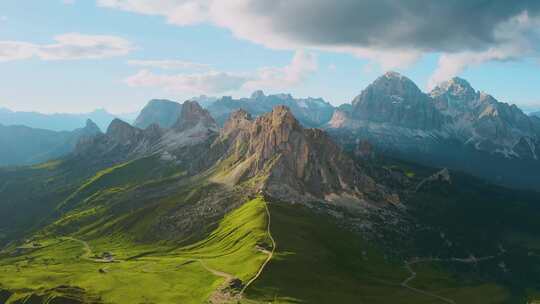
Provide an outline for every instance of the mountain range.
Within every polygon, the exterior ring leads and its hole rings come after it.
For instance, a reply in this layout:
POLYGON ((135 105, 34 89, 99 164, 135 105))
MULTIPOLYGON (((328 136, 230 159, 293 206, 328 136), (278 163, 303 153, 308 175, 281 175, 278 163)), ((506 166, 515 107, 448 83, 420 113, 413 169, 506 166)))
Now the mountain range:
MULTIPOLYGON (((538 193, 503 188, 452 170, 426 167, 385 157, 367 141, 359 142, 351 151, 342 147, 325 131, 304 126, 289 107, 277 104, 269 112, 254 116, 244 109, 232 112, 221 128, 208 111, 192 100, 182 105, 179 117, 169 128, 153 123, 143 130, 116 118, 104 133, 82 136, 71 154, 36 166, 0 169, 0 303, 95 303, 359 303, 521 303, 538 299, 540 271, 530 265, 538 265, 538 193)), ((420 122, 411 121, 407 106, 397 118, 381 110, 380 120, 428 130, 440 128, 444 120, 433 107, 423 105, 428 99, 417 93, 409 95, 424 98, 415 103, 425 114, 420 122)), ((372 111, 372 105, 361 105, 372 111)))
POLYGON ((433 166, 450 167, 477 175, 502 184, 538 189, 540 177, 537 173, 540 166, 538 151, 540 151, 540 119, 525 114, 516 106, 500 102, 490 95, 473 89, 467 81, 459 78, 454 78, 436 87, 429 93, 424 93, 409 79, 395 72, 389 72, 379 78, 354 99, 350 107, 337 110, 328 124, 329 130, 344 144, 353 145, 359 140, 368 140, 380 150, 397 157, 433 166))
POLYGON ((85 127, 69 131, 53 131, 49 130, 32 128, 24 126, 5 126, 0 123, 0 144, 3 148, 0 152, 0 166, 9 166, 35 164, 43 162, 63 156, 73 151, 81 137, 88 136, 92 136, 101 133, 99 128, 92 120, 87 120, 85 127))
POLYGON ((134 119, 133 114, 117 115, 112 114, 103 109, 99 109, 89 113, 74 114, 64 113, 46 114, 35 112, 12 111, 5 108, 0 108, 0 123, 6 126, 19 125, 37 129, 43 129, 55 131, 71 131, 83 127, 88 119, 92 120, 101 130, 105 130, 113 119, 119 117, 130 122, 134 119))
MULTIPOLYGON (((209 113, 215 120, 218 127, 223 126, 231 113, 242 109, 254 117, 263 115, 277 105, 286 105, 304 127, 316 127, 327 130, 335 140, 351 151, 360 142, 369 141, 377 151, 388 156, 411 161, 430 166, 445 167, 463 171, 506 186, 534 189, 540 189, 540 177, 537 173, 540 168, 540 119, 533 115, 528 116, 515 106, 500 102, 487 93, 476 91, 465 79, 455 78, 441 84, 428 93, 424 93, 408 78, 395 72, 389 72, 377 79, 348 104, 335 107, 321 99, 313 98, 295 98, 288 94, 265 95, 262 91, 256 91, 248 98, 234 99, 230 97, 217 98, 202 96, 193 99, 204 103, 209 113)), ((141 110, 133 125, 143 130, 154 124, 165 129, 173 126, 181 116, 182 104, 168 100, 152 100, 141 110)), ((34 163, 45 159, 41 152, 18 160, 14 158, 2 163, 11 165, 34 163)), ((45 142, 41 145, 45 151, 59 151, 54 153, 45 153, 45 157, 54 157, 64 155, 72 150, 57 148, 57 144, 45 142)), ((102 125, 113 120, 110 115, 97 111, 105 116, 102 125)), ((60 119, 55 116, 45 116, 50 120, 60 119)), ((28 135, 27 142, 35 141, 28 135)), ((17 148, 11 143, 12 150, 17 148)))

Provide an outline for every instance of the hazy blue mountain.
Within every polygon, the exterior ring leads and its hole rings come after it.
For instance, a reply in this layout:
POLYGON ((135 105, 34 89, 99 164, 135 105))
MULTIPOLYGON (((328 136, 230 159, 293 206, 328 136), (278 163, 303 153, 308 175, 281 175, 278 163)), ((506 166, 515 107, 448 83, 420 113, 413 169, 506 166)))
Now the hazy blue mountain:
POLYGON ((540 117, 540 111, 536 111, 538 112, 533 112, 529 114, 532 116, 540 117))
POLYGON ((201 95, 199 96, 193 97, 189 100, 195 101, 204 108, 207 108, 217 101, 219 98, 211 96, 201 95))
POLYGON ((0 149, 0 166, 9 166, 34 164, 42 162, 65 155, 73 151, 80 138, 84 136, 92 136, 101 133, 99 128, 92 120, 87 120, 85 127, 69 131, 55 131, 43 129, 32 128, 18 125, 14 126, 5 126, 0 124, 0 145, 3 149, 0 149))
POLYGON ((310 127, 318 127, 324 125, 331 119, 334 109, 332 105, 320 98, 295 98, 288 94, 265 95, 262 91, 256 91, 248 98, 234 99, 228 96, 224 96, 213 103, 207 108, 211 114, 216 120, 219 125, 223 125, 231 113, 239 109, 243 109, 252 115, 257 116, 271 111, 274 106, 280 105, 284 105, 290 108, 295 117, 305 126, 310 127))
POLYGON ((118 117, 129 122, 133 122, 130 118, 133 114, 119 115, 115 115, 110 113, 103 109, 98 109, 89 113, 60 113, 48 114, 33 112, 12 111, 5 108, 0 108, 0 123, 5 126, 16 125, 23 125, 32 128, 44 129, 56 131, 71 131, 84 126, 86 121, 89 119, 95 122, 95 123, 100 129, 105 130, 113 119, 118 117))
POLYGON ((159 126, 163 128, 169 128, 173 126, 177 121, 180 116, 182 108, 182 104, 174 101, 158 99, 155 99, 148 102, 148 103, 141 111, 134 123, 134 126, 141 129, 144 129, 153 124, 157 124, 159 126))

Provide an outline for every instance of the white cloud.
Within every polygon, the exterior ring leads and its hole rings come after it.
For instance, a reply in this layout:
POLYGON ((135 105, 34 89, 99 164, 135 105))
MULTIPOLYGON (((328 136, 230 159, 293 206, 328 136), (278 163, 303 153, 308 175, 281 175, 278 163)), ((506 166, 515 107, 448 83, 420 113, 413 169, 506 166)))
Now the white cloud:
POLYGON ((149 68, 170 69, 183 69, 206 70, 210 69, 210 65, 206 64, 185 61, 177 60, 129 60, 128 63, 129 65, 149 68))
POLYGON ((437 68, 429 80, 427 89, 431 89, 441 82, 449 79, 459 74, 468 67, 478 65, 491 61, 502 61, 513 60, 524 57, 539 57, 539 52, 538 45, 540 41, 540 18, 530 18, 527 12, 525 11, 499 26, 495 32, 496 38, 504 43, 490 48, 484 51, 469 51, 453 53, 445 53, 440 56, 437 68))
POLYGON ((240 89, 247 80, 245 76, 236 74, 221 72, 212 72, 192 74, 161 75, 155 74, 147 70, 143 70, 125 80, 128 85, 134 87, 153 87, 165 89, 176 93, 185 94, 212 94, 232 91, 240 89))
POLYGON ((8 21, 8 17, 6 16, 0 16, 0 22, 4 22, 8 21))
POLYGON ((129 86, 136 87, 150 87, 168 90, 176 93, 191 94, 213 94, 237 91, 242 89, 246 89, 250 90, 268 88, 276 89, 289 88, 302 83, 308 76, 316 71, 318 67, 316 58, 314 54, 303 51, 297 51, 294 55, 290 64, 283 67, 265 67, 251 73, 235 73, 212 71, 201 73, 159 74, 154 73, 148 70, 141 70, 136 74, 127 78, 125 81, 129 86))
POLYGON ((208 14, 210 1, 206 0, 122 0, 97 0, 98 6, 114 8, 147 15, 156 15, 166 17, 169 23, 179 25, 190 25, 206 21, 208 18, 208 14))
POLYGON ((326 51, 352 54, 357 57, 370 59, 380 64, 384 70, 409 66, 421 57, 422 52, 408 49, 395 49, 389 50, 348 45, 327 45, 315 43, 308 43, 293 39, 275 28, 275 22, 272 15, 257 14, 251 11, 254 1, 248 0, 233 0, 225 1, 203 0, 97 0, 98 6, 113 8, 148 15, 164 16, 168 23, 183 26, 207 22, 229 29, 238 38, 248 40, 265 46, 274 49, 293 50, 310 48, 326 51))
POLYGON ((85 35, 78 33, 70 33, 61 35, 54 37, 55 43, 49 44, 36 44, 27 42, 15 41, 0 41, 0 62, 7 61, 27 59, 35 57, 45 60, 66 60, 89 59, 96 59, 107 58, 125 55, 134 49, 133 45, 128 41, 120 37, 103 35, 85 35))
POLYGON ((63 3, 67 5, 71 5, 75 4, 75 0, 62 0, 63 3))
POLYGON ((290 64, 283 67, 267 67, 259 70, 254 78, 246 83, 244 87, 248 89, 261 89, 265 88, 280 89, 292 87, 301 83, 311 74, 318 70, 318 66, 316 57, 314 54, 303 51, 296 51, 290 64))
POLYGON ((441 54, 438 68, 431 78, 429 85, 457 74, 469 66, 495 60, 515 60, 524 56, 539 57, 539 26, 535 20, 540 16, 540 7, 535 0, 513 1, 502 1, 497 6, 488 1, 478 4, 474 11, 466 0, 450 4, 444 1, 427 2, 422 0, 400 1, 340 1, 312 0, 277 1, 255 0, 97 0, 97 5, 149 15, 163 16, 169 23, 182 26, 200 23, 208 23, 228 29, 237 37, 274 49, 310 49, 351 54, 378 64, 385 70, 408 67, 416 62, 426 53, 441 54))

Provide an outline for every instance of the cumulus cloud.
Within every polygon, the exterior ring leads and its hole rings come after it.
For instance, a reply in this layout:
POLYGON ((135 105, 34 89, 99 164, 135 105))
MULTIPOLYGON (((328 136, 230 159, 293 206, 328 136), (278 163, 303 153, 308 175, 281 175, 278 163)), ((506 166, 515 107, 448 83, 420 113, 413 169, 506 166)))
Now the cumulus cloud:
POLYGON ((432 88, 441 82, 461 73, 467 67, 481 64, 488 61, 505 61, 518 59, 524 57, 537 57, 540 52, 540 18, 531 18, 527 12, 523 12, 500 25, 495 30, 495 36, 500 40, 505 42, 482 51, 466 51, 442 54, 439 59, 438 66, 436 70, 431 77, 428 84, 428 88, 432 88))
POLYGON ((270 89, 280 89, 292 87, 301 83, 311 74, 318 70, 317 60, 314 54, 303 51, 297 51, 289 65, 282 67, 268 67, 260 69, 255 77, 244 85, 245 88, 250 89, 261 89, 265 88, 270 89))
POLYGON ((201 94, 213 94, 237 90, 241 88, 248 78, 242 75, 222 72, 212 72, 193 74, 159 75, 147 70, 143 70, 125 80, 128 85, 134 87, 152 87, 163 88, 178 93, 201 94))
POLYGON ((281 67, 265 67, 250 73, 234 73, 213 71, 209 71, 201 73, 163 74, 157 74, 148 70, 141 70, 136 74, 127 78, 125 81, 129 86, 136 87, 149 87, 165 89, 176 93, 193 94, 213 94, 229 92, 245 89, 251 90, 256 89, 280 89, 289 88, 299 84, 306 80, 310 74, 314 73, 318 68, 316 57, 314 54, 303 51, 297 51, 288 65, 281 67))
MULTIPOLYGON (((97 0, 100 6, 125 10, 144 14, 162 16, 171 24, 187 25, 205 22, 229 29, 236 37, 277 49, 300 49, 311 48, 329 51, 348 53, 380 63, 384 69, 407 66, 419 59, 425 53, 442 53, 441 63, 458 61, 465 65, 492 60, 500 60, 501 54, 508 52, 507 46, 515 42, 514 36, 500 35, 509 29, 516 31, 515 20, 526 14, 529 20, 538 20, 540 13, 540 0, 502 0, 480 1, 475 0, 445 1, 417 0, 341 0, 337 1, 319 0, 173 0, 97 0)), ((530 45, 539 39, 524 33, 531 29, 522 28, 516 33, 530 45)), ((501 56, 509 60, 515 56, 538 56, 538 53, 525 52, 518 54, 514 51, 512 55, 501 56)), ((439 70, 433 79, 442 77, 443 73, 439 70)))
POLYGON ((99 59, 125 55, 134 49, 133 45, 128 41, 120 37, 103 35, 85 35, 77 33, 70 33, 61 35, 54 37, 55 43, 49 44, 39 44, 17 41, 0 41, 0 62, 7 61, 27 59, 35 57, 45 60, 66 60, 89 59, 99 59))
POLYGON ((176 69, 180 70, 183 69, 206 70, 210 69, 210 65, 206 64, 177 60, 129 60, 128 63, 129 65, 149 68, 170 69, 176 69))

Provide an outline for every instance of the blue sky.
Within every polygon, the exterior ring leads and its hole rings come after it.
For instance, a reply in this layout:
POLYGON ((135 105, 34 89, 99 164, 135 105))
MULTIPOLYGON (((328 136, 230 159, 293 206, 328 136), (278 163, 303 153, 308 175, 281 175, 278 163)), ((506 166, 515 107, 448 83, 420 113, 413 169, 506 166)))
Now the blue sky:
MULTIPOLYGON (((456 74, 470 81, 476 89, 488 92, 503 102, 515 103, 528 110, 540 107, 540 66, 536 52, 536 37, 527 41, 528 51, 498 52, 494 56, 492 50, 506 50, 507 42, 483 46, 473 50, 441 47, 442 43, 429 41, 420 49, 404 45, 390 45, 383 41, 376 45, 365 45, 353 40, 347 46, 347 40, 327 44, 328 39, 313 38, 313 33, 296 31, 288 32, 273 25, 263 16, 225 14, 226 5, 215 10, 211 4, 186 12, 183 5, 190 1, 159 0, 155 1, 133 0, 40 0, 0 1, 0 46, 4 51, 0 50, 0 106, 16 110, 33 110, 43 112, 85 112, 102 107, 116 114, 137 111, 151 98, 167 98, 180 101, 199 94, 245 96, 258 87, 269 93, 287 92, 300 97, 322 97, 336 105, 351 101, 366 86, 387 69, 397 70, 415 81, 422 90, 427 90, 437 70, 442 78, 456 74), (463 67, 454 70, 455 65, 462 64, 464 56, 451 57, 452 66, 448 71, 440 67, 441 56, 466 53, 463 67), (266 19, 263 25, 250 26, 266 19)), ((528 23, 536 17, 526 10, 528 23)), ((293 23, 290 27, 302 27, 293 23)))

